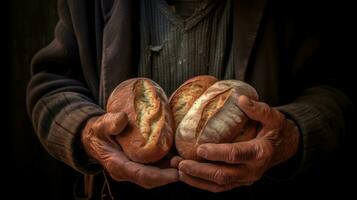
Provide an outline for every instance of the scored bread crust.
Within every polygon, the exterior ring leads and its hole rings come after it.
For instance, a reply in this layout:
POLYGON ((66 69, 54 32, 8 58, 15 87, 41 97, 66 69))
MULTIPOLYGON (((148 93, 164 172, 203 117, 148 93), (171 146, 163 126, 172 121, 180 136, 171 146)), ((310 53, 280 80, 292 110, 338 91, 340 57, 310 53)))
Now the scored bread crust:
POLYGON ((218 81, 218 79, 212 76, 206 75, 201 75, 190 79, 186 81, 177 89, 174 92, 170 97, 169 102, 171 110, 173 114, 175 124, 176 128, 180 123, 185 115, 191 107, 196 100, 213 84, 218 81))
POLYGON ((248 123, 248 119, 238 106, 238 97, 241 95, 245 95, 254 100, 258 100, 258 95, 255 89, 251 86, 241 81, 233 80, 225 80, 223 81, 219 81, 210 86, 206 91, 196 99, 181 121, 177 126, 175 134, 175 145, 178 152, 181 156, 187 159, 202 160, 196 154, 196 149, 200 144, 209 143, 226 143, 242 141, 252 139, 256 135, 243 135, 244 131, 250 123, 248 123))
POLYGON ((107 112, 115 112, 124 111, 128 116, 128 124, 124 130, 119 135, 115 136, 115 140, 120 144, 125 154, 133 161, 146 164, 158 161, 168 153, 173 143, 173 127, 174 123, 166 95, 162 88, 158 84, 151 80, 146 78, 134 78, 123 82, 114 89, 108 100, 107 107, 107 112))

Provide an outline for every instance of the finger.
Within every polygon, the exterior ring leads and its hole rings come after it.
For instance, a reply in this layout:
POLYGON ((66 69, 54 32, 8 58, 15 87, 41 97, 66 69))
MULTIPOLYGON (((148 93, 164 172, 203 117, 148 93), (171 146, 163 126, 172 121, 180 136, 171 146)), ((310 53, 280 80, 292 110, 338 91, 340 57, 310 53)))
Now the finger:
POLYGON ((104 153, 103 154, 100 161, 104 167, 105 169, 114 180, 119 181, 124 181, 128 180, 128 176, 124 166, 125 166, 126 163, 130 162, 130 161, 127 156, 123 152, 116 149, 106 149, 103 151, 99 151, 104 153))
POLYGON ((118 135, 126 126, 128 122, 128 118, 126 113, 122 112, 119 112, 115 113, 107 113, 100 118, 101 119, 97 121, 94 127, 95 130, 96 128, 95 132, 99 133, 103 133, 109 135, 118 135))
POLYGON ((262 150, 261 139, 254 139, 252 140, 243 142, 231 143, 226 143, 218 144, 208 143, 200 145, 197 149, 197 155, 207 160, 214 161, 220 161, 228 163, 235 164, 246 163, 255 160, 259 154, 262 150))
POLYGON ((170 166, 173 168, 178 168, 180 162, 183 161, 183 158, 179 156, 176 156, 172 158, 170 162, 170 166))
POLYGON ((179 165, 179 170, 189 175, 208 181, 213 182, 219 185, 225 185, 235 183, 245 179, 245 177, 249 175, 246 167, 238 165, 219 165, 211 163, 201 163, 196 161, 190 160, 183 160, 179 165))
POLYGON ((216 192, 221 192, 229 190, 239 186, 241 185, 238 183, 231 184, 222 186, 215 183, 196 178, 185 173, 181 171, 179 171, 179 180, 184 182, 189 185, 203 190, 207 190, 208 191, 218 193, 216 192))
POLYGON ((158 167, 149 166, 133 162, 129 162, 125 163, 124 169, 126 173, 129 180, 145 188, 152 188, 168 184, 174 182, 178 181, 178 172, 177 170, 172 168, 164 169, 156 168, 158 167))
POLYGON ((239 98, 238 103, 239 106, 248 117, 254 120, 261 122, 264 126, 273 127, 277 126, 280 122, 281 114, 276 110, 272 108, 268 105, 266 103, 254 101, 243 95, 242 94, 239 98))
POLYGON ((122 131, 126 126, 128 122, 128 118, 126 113, 122 112, 119 112, 115 113, 108 113, 104 116, 103 121, 104 122, 103 124, 108 132, 109 135, 116 135, 122 132, 122 131))
POLYGON ((124 153, 119 151, 114 154, 108 157, 105 161, 104 166, 107 171, 114 180, 121 181, 129 181, 137 184, 143 187, 147 188, 151 188, 156 187, 170 183, 178 180, 178 174, 177 170, 172 168, 166 169, 161 169, 152 166, 148 166, 130 161, 124 153))

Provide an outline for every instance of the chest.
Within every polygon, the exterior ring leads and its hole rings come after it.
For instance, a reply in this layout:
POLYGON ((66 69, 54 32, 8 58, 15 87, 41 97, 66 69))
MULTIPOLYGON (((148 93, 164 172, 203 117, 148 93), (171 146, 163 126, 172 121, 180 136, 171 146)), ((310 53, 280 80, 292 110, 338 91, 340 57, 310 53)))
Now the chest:
POLYGON ((214 1, 216 0, 196 2, 190 4, 168 4, 163 0, 154 0, 152 1, 143 1, 141 5, 140 22, 140 55, 139 76, 143 76, 148 77, 159 83, 169 94, 178 86, 191 77, 204 74, 209 74, 215 76, 220 79, 225 79, 232 78, 233 74, 232 70, 233 66, 230 61, 232 28, 231 23, 231 1, 214 1), (176 9, 182 10, 185 5, 191 10, 189 17, 186 12, 178 12, 176 9))

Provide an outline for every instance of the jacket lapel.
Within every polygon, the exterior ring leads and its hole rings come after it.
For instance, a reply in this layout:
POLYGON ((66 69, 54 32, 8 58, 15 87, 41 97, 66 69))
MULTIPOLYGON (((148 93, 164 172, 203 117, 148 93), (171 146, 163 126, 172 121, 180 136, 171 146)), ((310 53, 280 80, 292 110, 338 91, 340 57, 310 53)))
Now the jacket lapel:
POLYGON ((101 67, 102 69, 100 83, 100 104, 104 107, 113 89, 121 82, 133 76, 136 66, 132 66, 133 46, 132 42, 133 28, 131 1, 129 0, 114 0, 114 1, 104 28, 103 37, 102 60, 101 67))
POLYGON ((238 80, 244 80, 248 64, 257 34, 258 30, 264 11, 266 0, 238 0, 233 2, 233 11, 234 15, 233 24, 233 59, 235 71, 235 75, 238 80))

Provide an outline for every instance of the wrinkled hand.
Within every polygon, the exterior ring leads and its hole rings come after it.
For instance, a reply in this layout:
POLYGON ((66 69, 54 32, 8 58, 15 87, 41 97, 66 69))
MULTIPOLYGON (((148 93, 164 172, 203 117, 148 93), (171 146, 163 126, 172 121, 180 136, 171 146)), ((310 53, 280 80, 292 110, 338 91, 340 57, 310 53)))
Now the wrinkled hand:
POLYGON ((197 154, 201 157, 209 161, 220 161, 218 162, 202 163, 191 160, 184 160, 179 157, 174 157, 171 161, 171 166, 179 168, 179 179, 188 184, 195 187, 214 192, 220 192, 232 189, 239 186, 250 185, 262 177, 265 172, 274 165, 281 163, 289 159, 297 152, 300 134, 297 128, 293 122, 285 118, 285 116, 277 110, 264 103, 250 100, 244 95, 239 98, 238 104, 248 117, 258 122, 261 126, 256 138, 249 141, 226 144, 203 144, 198 147, 197 154))
POLYGON ((178 180, 178 174, 177 170, 173 168, 161 169, 157 167, 145 165, 131 161, 127 157, 113 138, 114 136, 119 134, 126 127, 128 120, 127 115, 122 112, 117 113, 107 113, 101 116, 90 119, 83 130, 82 135, 82 142, 87 153, 97 160, 114 180, 119 181, 129 181, 137 184, 145 188, 152 188, 164 185, 178 180))

